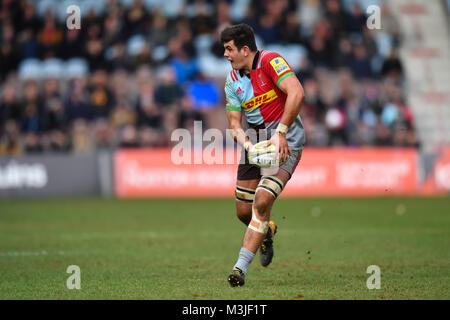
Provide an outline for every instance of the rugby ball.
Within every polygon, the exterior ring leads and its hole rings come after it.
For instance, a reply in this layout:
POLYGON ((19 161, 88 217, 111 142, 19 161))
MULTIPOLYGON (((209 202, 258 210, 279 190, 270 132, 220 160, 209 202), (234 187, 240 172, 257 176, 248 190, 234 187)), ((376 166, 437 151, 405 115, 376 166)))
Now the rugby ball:
POLYGON ((257 166, 263 168, 271 168, 278 167, 284 163, 283 161, 279 162, 279 154, 275 156, 276 149, 275 145, 271 144, 267 146, 267 140, 258 142, 258 143, 252 146, 248 152, 248 157, 249 163, 257 166))

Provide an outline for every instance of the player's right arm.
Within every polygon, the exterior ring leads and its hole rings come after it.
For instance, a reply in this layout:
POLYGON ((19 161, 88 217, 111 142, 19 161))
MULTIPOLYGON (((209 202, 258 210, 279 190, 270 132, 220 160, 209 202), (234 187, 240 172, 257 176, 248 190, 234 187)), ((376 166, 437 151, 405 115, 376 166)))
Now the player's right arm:
POLYGON ((247 152, 251 148, 252 144, 247 136, 244 131, 241 124, 242 122, 242 114, 240 101, 237 97, 232 84, 233 82, 228 75, 225 86, 226 102, 226 106, 228 122, 232 137, 236 142, 244 147, 247 152))
POLYGON ((227 114, 229 126, 230 131, 231 129, 231 134, 233 138, 236 142, 244 147, 247 152, 250 149, 252 145, 249 139, 242 128, 241 124, 242 116, 242 112, 240 111, 236 111, 228 110, 227 108, 227 114))

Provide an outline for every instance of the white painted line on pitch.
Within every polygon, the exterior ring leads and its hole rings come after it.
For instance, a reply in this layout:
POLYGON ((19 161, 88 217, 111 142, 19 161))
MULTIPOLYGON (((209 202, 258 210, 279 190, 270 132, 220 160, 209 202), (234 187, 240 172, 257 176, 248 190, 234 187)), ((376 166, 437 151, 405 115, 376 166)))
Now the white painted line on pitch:
POLYGON ((83 240, 100 239, 123 238, 157 238, 157 232, 151 231, 145 231, 143 232, 93 232, 77 234, 63 234, 59 236, 62 238, 68 240, 83 240))
POLYGON ((42 250, 40 251, 16 251, 4 252, 0 252, 0 256, 43 256, 48 255, 48 252, 46 250, 42 250))

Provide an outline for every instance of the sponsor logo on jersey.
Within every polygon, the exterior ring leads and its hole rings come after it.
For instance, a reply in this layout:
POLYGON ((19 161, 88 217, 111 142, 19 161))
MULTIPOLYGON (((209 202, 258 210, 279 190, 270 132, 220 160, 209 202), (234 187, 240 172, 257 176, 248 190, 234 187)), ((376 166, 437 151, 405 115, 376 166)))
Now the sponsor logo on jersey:
POLYGON ((244 93, 244 92, 239 86, 238 89, 236 93, 238 94, 236 95, 240 95, 244 93))
POLYGON ((265 103, 267 103, 277 98, 278 97, 275 91, 276 90, 272 90, 256 97, 243 103, 242 105, 246 111, 249 111, 254 109, 260 106, 265 103))
POLYGON ((277 75, 279 75, 288 69, 290 68, 284 59, 280 57, 275 57, 277 58, 273 58, 270 62, 271 65, 275 71, 277 75))

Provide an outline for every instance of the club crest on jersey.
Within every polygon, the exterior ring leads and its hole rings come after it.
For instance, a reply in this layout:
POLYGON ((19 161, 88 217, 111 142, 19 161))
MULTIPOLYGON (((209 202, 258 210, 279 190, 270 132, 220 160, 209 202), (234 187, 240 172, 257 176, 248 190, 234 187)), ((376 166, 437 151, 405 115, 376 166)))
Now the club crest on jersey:
POLYGON ((265 84, 265 82, 264 81, 261 73, 259 73, 259 77, 261 82, 261 85, 264 86, 265 84))
POLYGON ((240 95, 244 93, 244 92, 239 86, 238 89, 236 93, 238 94, 236 95, 240 95))
POLYGON ((273 58, 270 62, 271 65, 277 74, 278 75, 279 75, 288 69, 289 67, 285 60, 284 59, 280 57, 275 57, 277 58, 273 58))

